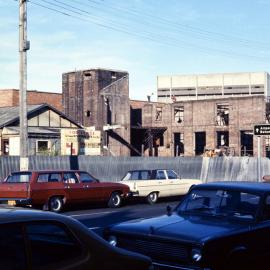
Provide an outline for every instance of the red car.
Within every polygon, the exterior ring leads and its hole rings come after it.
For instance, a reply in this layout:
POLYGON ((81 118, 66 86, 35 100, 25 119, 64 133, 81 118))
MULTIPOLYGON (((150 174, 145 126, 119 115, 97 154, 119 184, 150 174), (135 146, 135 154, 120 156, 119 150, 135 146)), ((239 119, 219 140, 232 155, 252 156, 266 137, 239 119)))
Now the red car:
POLYGON ((22 205, 43 206, 54 212, 60 212, 66 204, 83 203, 92 202, 107 201, 109 207, 119 207, 121 204, 124 198, 128 197, 130 191, 128 185, 110 182, 101 182, 85 171, 65 170, 50 170, 46 171, 27 171, 11 173, 0 185, 0 200, 6 201, 10 204, 22 205))

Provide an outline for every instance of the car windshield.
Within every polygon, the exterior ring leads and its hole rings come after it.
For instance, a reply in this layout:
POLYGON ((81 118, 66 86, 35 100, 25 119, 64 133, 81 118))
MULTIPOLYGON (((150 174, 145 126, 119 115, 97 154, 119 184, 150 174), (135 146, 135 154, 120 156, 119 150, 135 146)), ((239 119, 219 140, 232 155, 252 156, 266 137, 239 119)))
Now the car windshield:
POLYGON ((255 219, 258 208, 259 210, 260 196, 258 195, 246 192, 234 190, 207 190, 193 189, 187 196, 184 200, 177 208, 177 212, 180 214, 208 215, 214 216, 218 216, 241 219, 244 220, 251 220, 255 219))

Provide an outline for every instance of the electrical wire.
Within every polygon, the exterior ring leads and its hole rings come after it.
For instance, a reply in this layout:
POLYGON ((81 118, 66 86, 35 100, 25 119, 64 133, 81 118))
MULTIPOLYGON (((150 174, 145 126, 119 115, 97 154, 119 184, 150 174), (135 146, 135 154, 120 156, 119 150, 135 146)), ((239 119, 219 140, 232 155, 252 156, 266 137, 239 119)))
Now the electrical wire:
POLYGON ((245 54, 241 54, 230 51, 223 50, 210 48, 204 48, 185 42, 185 46, 181 40, 175 39, 171 37, 165 37, 161 35, 150 32, 145 31, 141 31, 141 33, 135 32, 135 33, 130 31, 123 26, 119 27, 120 26, 111 22, 110 26, 104 24, 97 21, 98 17, 90 16, 90 12, 80 9, 72 5, 64 3, 58 0, 53 0, 59 4, 49 2, 48 0, 39 0, 41 1, 54 7, 54 8, 49 7, 49 6, 38 3, 33 0, 29 1, 29 2, 35 5, 60 13, 60 14, 84 21, 88 21, 101 27, 131 35, 147 39, 156 42, 160 44, 165 45, 184 48, 194 48, 201 51, 205 53, 209 53, 209 51, 223 54, 231 56, 244 57, 248 57, 254 60, 265 61, 265 56, 263 57, 245 54), (76 14, 80 16, 75 16, 69 12, 71 12, 76 14), (66 10, 64 12, 58 8, 66 10), (181 45, 178 43, 181 42, 181 45), (95 20, 92 19, 95 18, 95 20))

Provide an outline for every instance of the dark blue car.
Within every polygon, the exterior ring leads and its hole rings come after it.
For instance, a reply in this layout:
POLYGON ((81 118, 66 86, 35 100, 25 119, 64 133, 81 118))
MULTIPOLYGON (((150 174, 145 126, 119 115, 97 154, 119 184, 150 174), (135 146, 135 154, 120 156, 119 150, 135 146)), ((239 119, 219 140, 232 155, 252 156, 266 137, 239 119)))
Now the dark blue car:
POLYGON ((131 221, 118 224, 106 229, 104 233, 105 238, 112 244, 130 251, 135 251, 151 257, 156 269, 202 269, 206 270, 225 269, 270 269, 270 183, 232 182, 220 182, 197 185, 193 187, 174 210, 167 209, 167 214, 155 218, 131 221))

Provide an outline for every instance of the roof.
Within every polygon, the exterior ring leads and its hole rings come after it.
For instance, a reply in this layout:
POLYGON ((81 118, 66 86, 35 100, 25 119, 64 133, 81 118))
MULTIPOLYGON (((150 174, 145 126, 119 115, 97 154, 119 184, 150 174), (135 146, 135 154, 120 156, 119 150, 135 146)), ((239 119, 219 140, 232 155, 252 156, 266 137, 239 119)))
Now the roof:
POLYGON ((120 73, 124 73, 128 74, 128 71, 113 69, 105 68, 98 67, 94 68, 85 69, 79 70, 81 69, 77 70, 75 69, 74 71, 66 72, 62 74, 67 74, 79 72, 83 72, 96 71, 108 71, 120 73))
MULTIPOLYGON (((59 134, 60 131, 55 129, 56 128, 39 127, 28 127, 28 133, 37 134, 47 134, 55 135, 59 134)), ((11 126, 4 128, 8 133, 9 134, 18 134, 20 131, 20 127, 18 126, 11 126)), ((5 134, 7 134, 4 131, 2 132, 5 134)))
POLYGON ((13 207, 6 206, 1 206, 0 209, 0 223, 5 224, 3 223, 18 222, 30 221, 41 220, 54 220, 56 221, 69 222, 73 221, 69 218, 65 216, 56 214, 51 212, 47 212, 35 210, 33 210, 17 209, 13 207))
MULTIPOLYGON (((0 107, 0 128, 2 128, 8 125, 10 125, 18 121, 19 121, 19 106, 13 106, 11 107, 0 107)), ((28 117, 33 113, 45 108, 47 108, 53 111, 74 124, 75 125, 81 128, 82 127, 71 118, 67 116, 63 113, 59 111, 51 105, 44 103, 45 104, 32 105, 28 105, 27 108, 27 113, 28 117)))
POLYGON ((196 188, 211 189, 215 189, 217 188, 231 190, 240 190, 250 192, 260 192, 258 193, 270 192, 270 183, 262 182, 252 182, 234 181, 223 181, 219 182, 211 182, 195 186, 195 190, 196 188))

